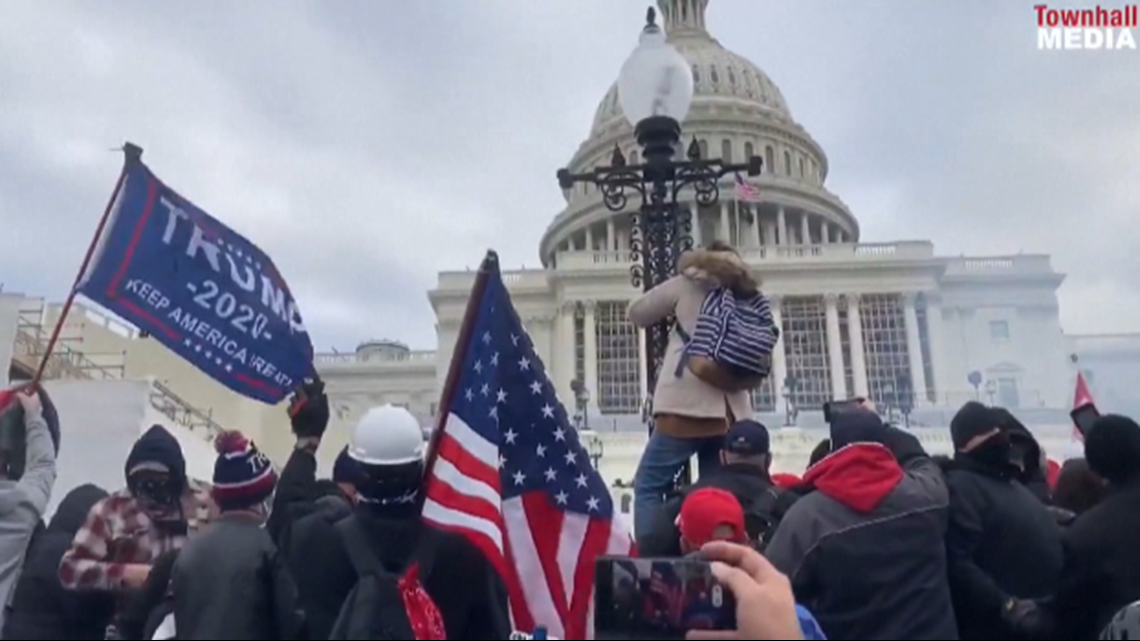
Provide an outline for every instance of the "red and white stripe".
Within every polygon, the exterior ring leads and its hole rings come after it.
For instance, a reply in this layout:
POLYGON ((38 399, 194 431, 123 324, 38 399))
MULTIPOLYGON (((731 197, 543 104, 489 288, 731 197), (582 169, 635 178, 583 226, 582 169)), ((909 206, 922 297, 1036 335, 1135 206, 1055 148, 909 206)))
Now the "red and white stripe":
POLYGON ((546 626, 551 637, 567 639, 588 639, 591 618, 595 559, 602 554, 623 555, 631 553, 632 541, 622 515, 614 514, 614 522, 559 510, 545 494, 538 491, 504 501, 500 495, 499 448, 476 432, 453 412, 447 415, 434 464, 428 482, 423 515, 426 521, 444 529, 462 533, 486 555, 504 580, 509 596, 514 629, 533 630, 537 625, 546 626))

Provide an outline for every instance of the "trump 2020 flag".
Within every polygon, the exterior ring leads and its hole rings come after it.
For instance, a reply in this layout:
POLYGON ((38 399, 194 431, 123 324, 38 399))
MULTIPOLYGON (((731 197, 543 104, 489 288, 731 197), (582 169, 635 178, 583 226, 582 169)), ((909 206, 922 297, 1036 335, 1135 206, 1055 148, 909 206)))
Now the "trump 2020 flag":
POLYGON ((312 345, 292 293, 271 260, 258 247, 166 186, 136 157, 128 157, 111 215, 97 240, 94 257, 79 280, 76 291, 138 327, 208 375, 239 394, 268 403, 278 403, 305 379, 314 377, 312 345))
POLYGON ((603 554, 625 555, 633 549, 631 535, 622 514, 616 512, 605 481, 593 467, 516 312, 502 280, 496 254, 489 252, 476 278, 442 398, 440 416, 429 461, 423 515, 428 523, 466 535, 488 558, 506 584, 515 629, 531 630, 544 625, 553 639, 586 639, 592 598, 595 558, 603 554))

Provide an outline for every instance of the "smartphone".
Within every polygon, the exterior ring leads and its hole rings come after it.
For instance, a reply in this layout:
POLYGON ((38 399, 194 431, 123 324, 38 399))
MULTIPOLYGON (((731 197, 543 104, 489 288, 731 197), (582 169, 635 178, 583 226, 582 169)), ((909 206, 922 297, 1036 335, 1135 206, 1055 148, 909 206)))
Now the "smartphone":
POLYGON ((1080 432, 1082 437, 1085 437, 1091 429, 1094 422, 1101 416, 1094 404, 1088 403, 1074 409, 1070 414, 1074 424, 1080 432))
POLYGON ((654 641, 683 639, 689 630, 734 630, 736 622, 736 605, 730 591, 718 584, 712 574, 709 562, 694 558, 656 558, 600 557, 596 561, 595 588, 595 638, 601 640, 633 639, 654 641))
POLYGON ((824 402, 823 407, 824 421, 831 425, 835 418, 858 408, 864 407, 866 403, 866 399, 859 397, 839 401, 824 402))

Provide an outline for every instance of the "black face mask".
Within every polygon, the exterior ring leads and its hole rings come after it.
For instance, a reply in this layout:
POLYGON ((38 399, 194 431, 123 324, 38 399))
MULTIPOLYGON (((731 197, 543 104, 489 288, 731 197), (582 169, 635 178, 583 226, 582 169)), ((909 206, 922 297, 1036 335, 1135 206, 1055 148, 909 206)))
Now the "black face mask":
POLYGON ((988 467, 1013 471, 1014 467, 1012 462, 1013 450, 1008 434, 1000 433, 991 437, 967 454, 969 458, 988 467))
POLYGON ((135 474, 130 478, 129 487, 132 494, 145 508, 154 509, 166 509, 176 507, 180 498, 180 492, 173 478, 163 475, 135 474))

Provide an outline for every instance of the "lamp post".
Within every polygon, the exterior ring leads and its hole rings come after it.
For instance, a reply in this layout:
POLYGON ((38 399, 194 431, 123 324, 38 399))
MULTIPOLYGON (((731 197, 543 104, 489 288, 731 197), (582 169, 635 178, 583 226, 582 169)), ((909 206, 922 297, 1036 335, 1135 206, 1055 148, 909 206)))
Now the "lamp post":
MULTIPOLYGON (((739 172, 755 177, 761 173, 762 158, 754 156, 739 164, 701 157, 700 147, 694 137, 684 159, 675 159, 681 143, 681 124, 690 109, 694 91, 694 81, 689 63, 666 39, 666 35, 656 23, 656 12, 651 6, 638 45, 622 67, 617 84, 619 102, 642 150, 643 164, 630 165, 616 142, 610 166, 597 167, 591 171, 575 174, 564 168, 556 172, 560 187, 566 191, 580 183, 594 184, 601 192, 605 206, 612 212, 624 212, 630 195, 634 193, 640 198, 640 207, 630 213, 632 231, 630 239, 631 283, 645 292, 675 275, 678 255, 694 246, 690 235, 694 222, 691 215, 681 216, 677 198, 689 190, 698 206, 712 206, 719 198, 719 181, 727 175, 739 172)), ((644 365, 647 388, 652 395, 668 343, 671 319, 647 329, 645 335, 647 360, 644 365)), ((647 424, 652 433, 652 411, 647 424)))

